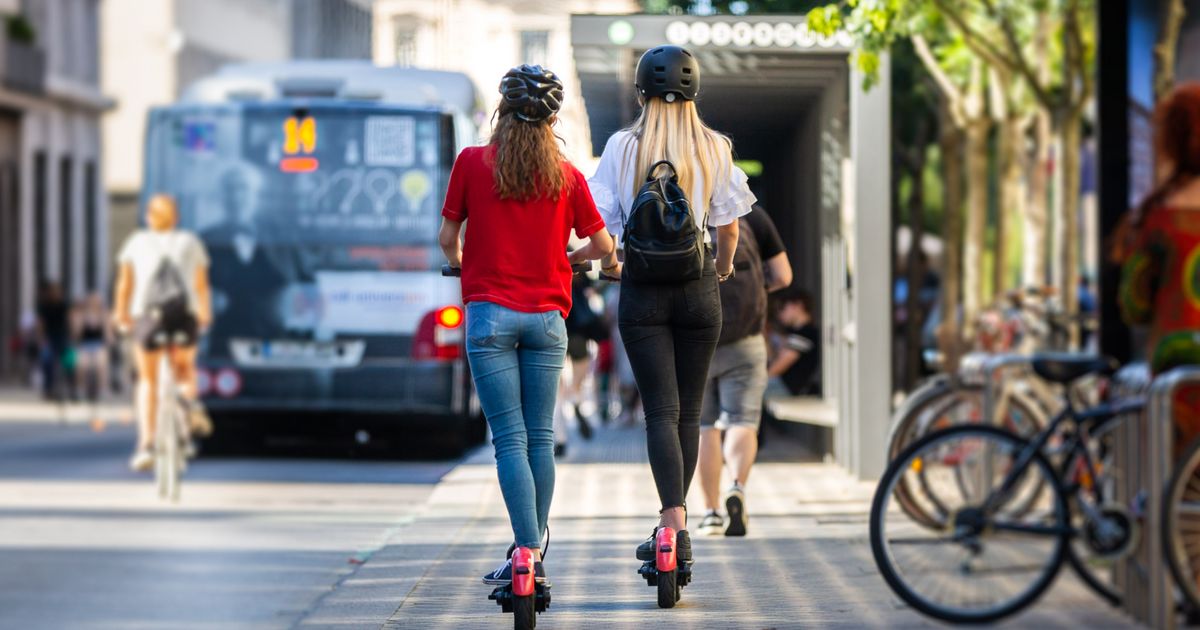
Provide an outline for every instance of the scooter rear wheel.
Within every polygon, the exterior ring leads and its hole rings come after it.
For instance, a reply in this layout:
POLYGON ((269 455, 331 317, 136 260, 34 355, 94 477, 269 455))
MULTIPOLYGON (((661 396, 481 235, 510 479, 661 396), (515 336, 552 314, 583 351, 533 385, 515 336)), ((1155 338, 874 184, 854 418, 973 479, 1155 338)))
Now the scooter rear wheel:
POLYGON ((677 569, 669 572, 663 571, 658 572, 657 582, 658 604, 660 608, 673 608, 679 599, 680 593, 677 569))
POLYGON ((514 626, 515 630, 533 630, 536 625, 535 596, 517 596, 513 595, 512 601, 514 618, 514 626))

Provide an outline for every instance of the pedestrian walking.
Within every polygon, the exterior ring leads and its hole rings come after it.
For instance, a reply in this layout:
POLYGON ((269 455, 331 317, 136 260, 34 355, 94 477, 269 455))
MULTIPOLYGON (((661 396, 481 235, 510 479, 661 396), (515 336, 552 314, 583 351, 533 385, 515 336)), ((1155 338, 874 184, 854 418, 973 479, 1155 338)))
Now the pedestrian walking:
MULTIPOLYGON (((538 581, 546 579, 540 556, 555 482, 553 421, 558 387, 567 347, 566 317, 571 308, 571 264, 600 258, 612 250, 612 243, 596 210, 583 175, 562 156, 553 129, 563 96, 563 85, 556 75, 540 66, 523 65, 507 71, 500 84, 501 103, 494 115, 495 129, 487 146, 465 148, 455 162, 448 186, 439 241, 450 266, 461 267, 463 301, 466 305, 466 349, 476 390, 492 434, 498 478, 513 530, 514 546, 531 549, 538 581), (566 251, 571 231, 590 242, 568 255, 566 251)), ((511 549, 508 561, 482 579, 489 584, 506 584, 512 581, 511 549)))
POLYGON ((792 284, 792 269, 782 240, 768 213, 757 205, 740 220, 738 247, 734 259, 735 276, 720 286, 722 329, 709 373, 701 416, 700 452, 698 473, 707 511, 699 528, 701 533, 745 536, 748 524, 745 490, 757 453, 764 394, 767 386, 767 343, 764 336, 768 292, 780 290, 792 284), (726 464, 732 477, 732 484, 723 497, 727 520, 717 511, 722 469, 726 464))
MULTIPOLYGON (((1200 365, 1200 295, 1196 280, 1200 265, 1200 82, 1180 85, 1157 106, 1155 117, 1155 141, 1158 184, 1149 196, 1128 216, 1119 233, 1114 256, 1124 262, 1119 296, 1122 312, 1129 323, 1149 326, 1150 332, 1146 352, 1153 374, 1160 374, 1180 365, 1200 365)), ((1176 396, 1174 411, 1176 456, 1200 433, 1200 387, 1182 387, 1176 396)))
POLYGON ((112 338, 110 327, 110 317, 99 293, 91 293, 78 306, 72 319, 73 336, 77 346, 77 389, 85 393, 91 403, 97 403, 109 385, 109 355, 112 338))
POLYGON ((38 338, 40 350, 40 360, 42 375, 41 381, 44 400, 64 400, 68 392, 74 398, 74 384, 73 380, 70 337, 70 307, 64 295, 60 283, 45 280, 40 287, 36 306, 38 338))
POLYGON ((607 142, 590 187, 610 233, 623 235, 624 263, 609 255, 603 263, 602 274, 622 280, 617 325, 645 407, 648 456, 661 505, 658 527, 637 550, 638 560, 654 562, 654 542, 660 526, 677 532, 677 556, 686 568, 692 563, 691 541, 687 531, 685 498, 696 468, 702 401, 709 367, 720 333, 722 316, 717 284, 732 277, 739 217, 749 212, 755 198, 748 188, 746 175, 733 164, 731 141, 702 122, 695 101, 700 85, 700 67, 692 53, 678 46, 658 46, 647 51, 638 62, 634 81, 642 110, 631 126, 614 134, 607 142), (717 257, 714 261, 708 225, 716 226, 717 257), (656 248, 665 234, 673 237, 671 251, 656 248))

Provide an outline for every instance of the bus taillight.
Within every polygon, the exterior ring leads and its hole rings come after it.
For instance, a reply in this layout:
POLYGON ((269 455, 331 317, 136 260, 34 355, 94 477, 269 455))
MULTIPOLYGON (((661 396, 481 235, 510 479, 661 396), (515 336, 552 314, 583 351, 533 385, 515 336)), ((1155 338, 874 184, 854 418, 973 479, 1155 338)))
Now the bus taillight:
POLYGON ((456 306, 447 306, 437 311, 436 317, 436 321, 439 326, 449 329, 455 329, 462 325, 464 317, 462 309, 456 306))
POLYGON ((447 306, 425 314, 413 339, 413 357, 419 359, 457 359, 462 356, 464 313, 460 306, 447 306))

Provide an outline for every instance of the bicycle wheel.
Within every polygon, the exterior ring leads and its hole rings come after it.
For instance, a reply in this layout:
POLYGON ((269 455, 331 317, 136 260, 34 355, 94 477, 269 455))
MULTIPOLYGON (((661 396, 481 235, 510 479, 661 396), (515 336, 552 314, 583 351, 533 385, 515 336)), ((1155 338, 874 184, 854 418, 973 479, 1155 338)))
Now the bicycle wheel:
POLYGON ((957 426, 930 434, 908 448, 890 464, 874 494, 870 522, 870 538, 875 562, 888 584, 899 597, 926 615, 954 623, 993 621, 1012 614, 1031 604, 1048 588, 1062 567, 1068 543, 1068 506, 1052 465, 1039 453, 1035 453, 1007 493, 999 496, 1001 486, 1028 443, 1023 439, 993 426, 957 426), (928 483, 935 486, 948 511, 945 528, 931 529, 909 517, 895 502, 895 488, 903 477, 924 474, 928 483), (962 468, 970 471, 972 483, 964 488, 959 481, 962 468), (1024 509, 1028 493, 1041 495, 1032 509, 1024 509), (992 509, 983 509, 989 499, 992 509))
POLYGON ((1162 538, 1166 559, 1176 583, 1193 611, 1200 609, 1200 440, 1195 440, 1189 445, 1185 454, 1178 462, 1166 490, 1164 498, 1162 520, 1162 538))
MULTIPOLYGON (((893 461, 905 447, 928 433, 954 426, 982 423, 983 414, 983 390, 977 387, 957 386, 948 383, 948 387, 940 392, 931 392, 926 401, 913 407, 910 414, 898 422, 892 449, 904 438, 909 441, 890 453, 893 461)), ((925 481, 922 474, 912 477, 905 476, 897 486, 897 500, 902 509, 915 520, 933 528, 943 528, 949 510, 933 486, 925 481)), ((1041 416, 1025 398, 1016 395, 1006 398, 1003 416, 996 421, 998 425, 1022 436, 1033 436, 1042 430, 1044 423, 1041 416)), ((1026 496, 1030 504, 1037 500, 1038 493, 1030 493, 1026 496)))

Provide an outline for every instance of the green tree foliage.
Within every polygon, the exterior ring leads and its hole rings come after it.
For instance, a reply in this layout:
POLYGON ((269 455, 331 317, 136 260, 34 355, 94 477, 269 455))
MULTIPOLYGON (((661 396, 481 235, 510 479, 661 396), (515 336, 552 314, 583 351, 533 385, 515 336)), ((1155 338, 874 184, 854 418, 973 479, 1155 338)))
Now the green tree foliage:
POLYGON ((714 0, 709 3, 698 2, 694 0, 641 0, 644 12, 653 14, 672 13, 693 13, 702 8, 709 8, 717 14, 805 14, 813 8, 824 5, 827 0, 714 0))

